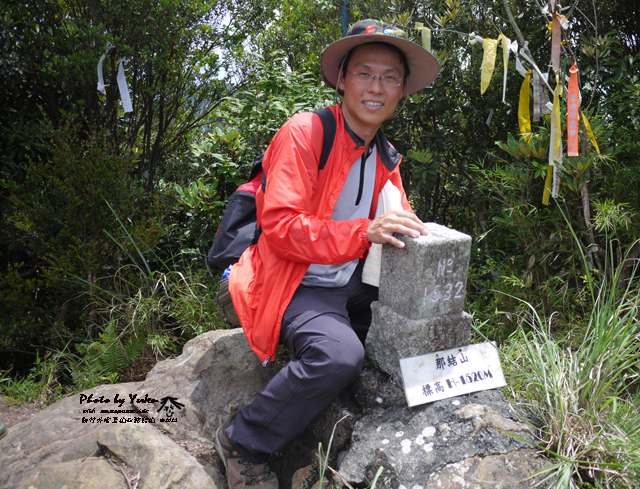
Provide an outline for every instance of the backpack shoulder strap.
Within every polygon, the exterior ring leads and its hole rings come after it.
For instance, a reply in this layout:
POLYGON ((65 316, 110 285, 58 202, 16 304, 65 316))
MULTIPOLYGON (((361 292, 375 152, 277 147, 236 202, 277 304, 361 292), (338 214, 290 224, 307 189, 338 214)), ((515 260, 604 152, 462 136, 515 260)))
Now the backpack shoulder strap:
POLYGON ((252 166, 249 178, 248 178, 247 182, 249 182, 255 179, 262 171, 262 165, 264 154, 265 153, 262 153, 255 158, 253 163, 252 166))
POLYGON ((318 166, 319 170, 322 170, 326 164, 334 143, 336 131, 336 121, 333 113, 330 109, 326 108, 313 112, 319 116, 322 122, 324 133, 322 151, 318 166))
MULTIPOLYGON (((336 119, 333 113, 329 108, 318 110, 313 112, 320 117, 323 127, 323 139, 322 150, 318 166, 319 171, 323 170, 327 162, 333 146, 337 127, 336 119)), ((250 179, 253 178, 262 171, 262 158, 264 153, 256 158, 252 170, 250 179)), ((263 172, 262 177, 262 190, 265 191, 266 187, 266 176, 263 172)))

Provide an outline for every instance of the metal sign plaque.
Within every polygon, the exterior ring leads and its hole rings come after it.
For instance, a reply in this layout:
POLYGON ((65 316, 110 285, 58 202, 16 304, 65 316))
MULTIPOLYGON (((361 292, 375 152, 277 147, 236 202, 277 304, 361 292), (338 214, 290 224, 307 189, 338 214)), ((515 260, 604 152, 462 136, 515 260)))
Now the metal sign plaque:
POLYGON ((490 342, 446 350, 400 360, 400 366, 405 394, 409 408, 410 407, 473 392, 502 387, 506 385, 499 357, 499 353, 494 342, 490 342))

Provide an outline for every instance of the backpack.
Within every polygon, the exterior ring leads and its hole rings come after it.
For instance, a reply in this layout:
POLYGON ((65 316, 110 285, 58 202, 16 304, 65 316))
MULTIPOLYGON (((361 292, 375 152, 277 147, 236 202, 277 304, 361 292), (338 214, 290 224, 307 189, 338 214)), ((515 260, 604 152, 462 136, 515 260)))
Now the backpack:
MULTIPOLYGON (((257 228, 257 211, 255 197, 260 185, 265 191, 266 177, 262 169, 263 153, 255 158, 250 175, 246 183, 240 186, 229 198, 224 215, 218 228, 211 248, 208 254, 207 262, 210 268, 215 271, 222 271, 238 261, 242 253, 250 246, 257 243, 261 230, 257 228)), ((319 116, 322 122, 324 133, 322 151, 318 164, 319 172, 325 166, 332 148, 336 131, 336 120, 330 109, 324 109, 313 112, 319 116)))

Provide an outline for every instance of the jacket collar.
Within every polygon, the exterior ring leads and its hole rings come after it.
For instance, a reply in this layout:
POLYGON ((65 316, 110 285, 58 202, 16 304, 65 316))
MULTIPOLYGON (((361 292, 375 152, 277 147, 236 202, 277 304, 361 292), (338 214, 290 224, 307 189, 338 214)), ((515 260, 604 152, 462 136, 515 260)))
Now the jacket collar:
MULTIPOLYGON (((400 162, 401 156, 393 146, 388 141, 381 129, 378 130, 373 139, 377 149, 378 154, 383 164, 391 173, 400 162)), ((346 131, 352 139, 354 141, 356 149, 364 146, 364 140, 354 133, 348 125, 343 115, 342 120, 346 131)))

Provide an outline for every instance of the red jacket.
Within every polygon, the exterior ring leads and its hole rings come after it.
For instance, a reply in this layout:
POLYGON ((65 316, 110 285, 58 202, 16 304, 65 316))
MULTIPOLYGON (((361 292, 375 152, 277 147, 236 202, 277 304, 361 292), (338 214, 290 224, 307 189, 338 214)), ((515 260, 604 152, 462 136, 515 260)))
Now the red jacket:
MULTIPOLYGON (((363 141, 345 127, 342 111, 339 107, 331 107, 336 119, 336 134, 332 150, 325 167, 319 173, 318 164, 322 148, 323 130, 320 118, 311 112, 296 115, 285 123, 273 139, 264 156, 263 165, 266 177, 266 193, 259 190, 256 196, 258 224, 263 230, 258 243, 245 251, 237 264, 232 267, 229 279, 229 289, 234 306, 251 347, 263 363, 273 361, 279 340, 282 316, 311 263, 326 264, 338 264, 356 259, 366 252, 371 244, 367 239, 367 229, 370 219, 357 219, 350 221, 331 221, 334 206, 343 187, 351 166, 364 152, 363 141)), ((374 218, 379 192, 388 180, 401 190, 404 209, 411 210, 402 186, 399 170, 400 156, 379 130, 374 139, 377 147, 377 159, 374 195, 369 216, 374 218)))

